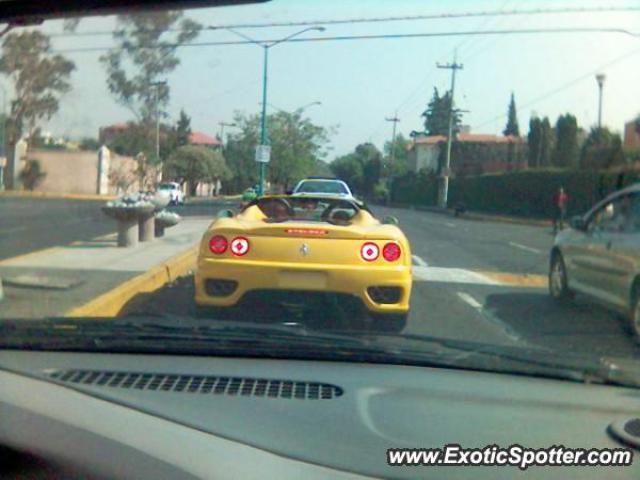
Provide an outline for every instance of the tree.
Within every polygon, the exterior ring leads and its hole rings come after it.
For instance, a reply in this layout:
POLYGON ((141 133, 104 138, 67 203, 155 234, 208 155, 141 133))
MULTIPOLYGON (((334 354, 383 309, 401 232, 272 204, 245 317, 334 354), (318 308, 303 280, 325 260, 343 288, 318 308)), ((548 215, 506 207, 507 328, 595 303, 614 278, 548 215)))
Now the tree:
POLYGON ((503 132, 505 136, 520 136, 515 100, 513 92, 511 95, 510 102, 508 108, 508 117, 507 124, 503 132))
POLYGON ((534 168, 545 167, 551 165, 551 154, 554 143, 554 133, 551 127, 548 116, 541 120, 536 117, 531 117, 528 136, 529 156, 529 167, 534 168))
POLYGON ((170 127, 166 125, 161 125, 160 144, 160 153, 162 158, 167 158, 174 151, 181 146, 188 145, 190 141, 190 136, 192 132, 190 124, 191 124, 191 118, 181 109, 179 118, 175 125, 170 127))
POLYGON ((608 128, 604 127, 600 128, 592 127, 583 145, 580 156, 580 167, 590 169, 605 169, 624 163, 624 154, 622 146, 622 139, 619 134, 611 132, 608 128))
MULTIPOLYGON (((14 163, 12 157, 15 144, 26 134, 28 141, 35 132, 40 121, 51 119, 58 110, 60 97, 71 89, 70 76, 75 68, 75 64, 61 55, 52 53, 49 37, 39 31, 24 31, 6 35, 2 44, 2 54, 0 58, 0 72, 8 77, 12 84, 15 97, 10 106, 10 117, 7 123, 7 147, 10 158, 10 169, 14 163)), ((10 183, 13 175, 9 171, 7 176, 10 183)))
POLYGON ((363 196, 370 197, 373 193, 376 185, 380 180, 382 168, 382 153, 371 143, 364 143, 357 146, 353 152, 335 159, 330 165, 332 170, 336 176, 348 183, 352 189, 363 196))
POLYGON ((345 181, 353 191, 360 192, 362 189, 364 173, 363 172, 363 166, 354 153, 349 153, 349 154, 338 157, 329 164, 332 172, 337 177, 345 181))
POLYGON ((137 141, 144 155, 138 158, 146 158, 145 164, 151 166, 159 163, 161 159, 156 157, 155 148, 155 131, 156 115, 165 116, 164 110, 169 100, 169 85, 163 80, 179 66, 179 59, 175 52, 179 44, 193 40, 199 33, 201 26, 192 20, 183 18, 183 12, 159 10, 152 12, 119 15, 113 37, 116 45, 99 59, 107 71, 107 86, 117 102, 130 110, 135 116, 141 138, 137 141))
POLYGON ((25 188, 30 191, 33 191, 36 187, 46 176, 46 172, 43 171, 39 160, 31 159, 26 162, 26 164, 19 174, 20 179, 25 188))
POLYGON ((191 127, 191 118, 181 109, 179 118, 177 122, 175 130, 176 132, 176 142, 178 147, 183 146, 189 144, 190 136, 192 132, 191 127))
POLYGON ((230 172, 221 153, 206 147, 194 145, 186 145, 180 147, 170 155, 164 166, 165 175, 169 178, 173 178, 181 183, 187 182, 189 187, 190 195, 195 195, 199 183, 226 179, 230 177, 230 172))
POLYGON ((402 175, 406 173, 408 169, 408 158, 409 148, 411 144, 411 140, 406 138, 401 134, 398 134, 395 139, 395 142, 387 141, 384 146, 384 171, 387 176, 393 176, 402 175))
MULTIPOLYGON (((449 117, 451 106, 451 100, 450 91, 441 97, 437 88, 434 88, 434 92, 431 100, 428 105, 426 110, 421 115, 424 119, 425 132, 429 135, 441 135, 448 136, 449 117)), ((462 116, 460 112, 454 108, 452 113, 453 117, 453 130, 454 134, 458 132, 462 120, 462 116)))
MULTIPOLYGON (((267 167, 269 181, 285 190, 302 178, 314 173, 318 167, 317 162, 326 156, 324 149, 328 141, 330 131, 313 123, 299 112, 290 113, 281 111, 268 116, 268 136, 271 149, 271 160, 267 167)), ((236 114, 233 121, 237 126, 237 131, 228 136, 225 154, 233 174, 233 185, 237 192, 254 184, 257 180, 257 165, 255 161, 255 148, 259 142, 260 118, 257 114, 249 116, 236 114)))
POLYGON ((578 127, 576 117, 568 113, 558 117, 555 128, 555 146, 552 158, 553 165, 559 167, 577 167, 579 156, 578 139, 577 141, 578 127))

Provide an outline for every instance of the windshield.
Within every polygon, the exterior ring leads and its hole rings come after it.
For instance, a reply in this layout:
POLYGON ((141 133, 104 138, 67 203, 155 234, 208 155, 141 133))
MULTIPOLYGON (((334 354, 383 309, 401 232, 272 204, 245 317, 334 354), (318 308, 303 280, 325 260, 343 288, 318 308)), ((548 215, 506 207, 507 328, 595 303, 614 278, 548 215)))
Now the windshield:
POLYGON ((316 193, 339 194, 348 194, 347 190, 342 183, 338 182, 326 181, 305 181, 297 188, 296 193, 316 193))
POLYGON ((348 224, 351 219, 357 214, 360 209, 355 203, 346 201, 322 197, 305 197, 301 198, 291 197, 266 197, 255 201, 257 206, 266 217, 265 221, 295 221, 318 222, 330 222, 348 224))
POLYGON ((640 380, 640 172, 640 9, 632 1, 584 2, 478 0, 460 2, 276 0, 249 5, 166 11, 139 11, 0 29, 0 116, 0 347, 54 349, 64 346, 89 352, 124 349, 170 353, 180 349, 221 356, 232 343, 235 355, 419 364, 536 374, 544 363, 545 374, 567 379, 567 371, 617 368, 618 380, 634 387, 640 380), (457 348, 474 354, 453 356, 457 348))

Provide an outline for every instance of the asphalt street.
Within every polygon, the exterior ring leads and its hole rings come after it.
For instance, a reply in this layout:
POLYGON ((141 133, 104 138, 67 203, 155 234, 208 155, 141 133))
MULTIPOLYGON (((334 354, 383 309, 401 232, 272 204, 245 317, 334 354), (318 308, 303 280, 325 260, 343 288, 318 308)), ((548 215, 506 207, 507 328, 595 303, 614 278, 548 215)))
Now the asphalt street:
POLYGON ((0 197, 0 260, 6 259, 38 250, 68 244, 75 241, 91 239, 115 231, 115 222, 104 216, 100 209, 104 202, 98 201, 55 199, 22 198, 0 197))
MULTIPOLYGON (((456 218, 431 212, 373 207, 374 214, 380 218, 391 214, 399 219, 399 224, 410 240, 414 262, 414 280, 408 324, 402 333, 491 343, 548 348, 555 351, 604 356, 640 357, 640 348, 635 341, 625 320, 580 296, 568 305, 558 305, 548 296, 546 284, 549 251, 554 237, 549 228, 456 218), (489 284, 476 278, 477 272, 500 280, 489 284)), ((192 279, 186 278, 154 294, 141 295, 126 309, 126 313, 152 311, 158 314, 195 315, 192 279)), ((316 328, 335 314, 350 321, 350 313, 334 309, 331 305, 320 305, 314 315, 301 316, 296 311, 284 313, 283 321, 309 323, 316 328)), ((255 320, 258 315, 250 310, 241 313, 243 318, 255 320)), ((227 202, 221 209, 234 206, 227 202)))
MULTIPOLYGON (((635 342, 625 321, 618 316, 579 296, 571 304, 559 305, 550 300, 544 282, 548 267, 548 254, 553 238, 549 228, 456 218, 431 212, 373 207, 376 216, 395 215, 411 243, 414 265, 414 282, 409 320, 403 333, 524 346, 543 346, 557 351, 640 358, 640 348, 635 342), (499 281, 486 283, 487 276, 499 281)), ((0 260, 51 246, 86 240, 114 231, 115 225, 100 212, 100 202, 0 198, 0 260)), ((186 278, 153 294, 143 294, 133 300, 123 313, 191 315, 195 313, 191 278, 186 278)), ((219 209, 237 207, 237 201, 227 200, 200 203, 173 208, 182 215, 215 215, 219 209)), ((320 306, 319 317, 323 322, 331 311, 320 306)), ((248 317, 255 316, 255 312, 247 312, 248 317)))

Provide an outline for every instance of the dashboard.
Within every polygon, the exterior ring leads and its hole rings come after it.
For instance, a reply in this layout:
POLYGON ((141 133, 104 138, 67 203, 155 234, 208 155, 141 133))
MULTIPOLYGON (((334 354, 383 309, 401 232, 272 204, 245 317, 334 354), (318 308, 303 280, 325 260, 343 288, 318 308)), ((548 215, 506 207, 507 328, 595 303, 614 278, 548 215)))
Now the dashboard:
POLYGON ((0 350, 0 444, 87 475, 79 478, 372 478, 479 478, 508 479, 520 476, 535 478, 640 478, 638 462, 628 467, 534 467, 523 473, 517 467, 459 466, 388 466, 386 454, 388 448, 441 448, 448 443, 471 447, 522 445, 530 447, 619 448, 626 446, 609 433, 610 426, 640 416, 640 390, 531 377, 451 369, 352 363, 176 356, 36 352, 0 350))

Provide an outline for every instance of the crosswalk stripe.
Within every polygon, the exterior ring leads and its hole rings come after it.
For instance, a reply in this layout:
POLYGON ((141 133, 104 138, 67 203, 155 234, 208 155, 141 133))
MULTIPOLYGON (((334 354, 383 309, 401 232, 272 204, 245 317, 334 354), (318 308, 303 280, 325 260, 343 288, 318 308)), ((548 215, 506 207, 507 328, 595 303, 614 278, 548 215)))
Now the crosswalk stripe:
POLYGON ((484 285, 505 286, 528 288, 547 288, 547 276, 535 274, 521 274, 505 272, 479 271, 457 268, 419 266, 413 265, 413 281, 418 282, 450 283, 484 285))

